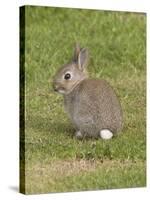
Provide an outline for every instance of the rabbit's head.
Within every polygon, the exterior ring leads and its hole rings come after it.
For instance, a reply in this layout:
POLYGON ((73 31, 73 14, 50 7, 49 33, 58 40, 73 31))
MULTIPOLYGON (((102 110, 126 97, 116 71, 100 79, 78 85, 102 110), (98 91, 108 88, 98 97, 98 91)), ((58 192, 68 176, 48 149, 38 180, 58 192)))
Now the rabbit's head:
POLYGON ((74 55, 72 61, 68 64, 66 64, 59 69, 54 78, 53 82, 53 86, 54 90, 62 94, 69 94, 80 82, 86 78, 87 78, 87 74, 86 69, 88 58, 88 53, 87 49, 83 48, 82 49, 78 46, 80 45, 76 45, 74 55))

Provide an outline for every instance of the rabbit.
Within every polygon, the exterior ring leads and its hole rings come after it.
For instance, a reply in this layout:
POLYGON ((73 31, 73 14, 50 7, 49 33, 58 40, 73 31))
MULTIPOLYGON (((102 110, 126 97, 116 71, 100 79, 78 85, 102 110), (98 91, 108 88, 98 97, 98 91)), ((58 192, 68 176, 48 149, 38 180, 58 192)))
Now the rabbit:
POLYGON ((122 130, 123 122, 123 115, 121 105, 113 89, 106 80, 92 79, 88 78, 88 74, 86 69, 88 61, 89 53, 86 48, 82 48, 78 45, 76 45, 73 58, 71 62, 62 66, 57 72, 53 80, 53 87, 55 91, 63 95, 64 99, 64 106, 76 130, 75 135, 79 140, 85 137, 101 138, 105 140, 110 139, 115 135, 122 130))

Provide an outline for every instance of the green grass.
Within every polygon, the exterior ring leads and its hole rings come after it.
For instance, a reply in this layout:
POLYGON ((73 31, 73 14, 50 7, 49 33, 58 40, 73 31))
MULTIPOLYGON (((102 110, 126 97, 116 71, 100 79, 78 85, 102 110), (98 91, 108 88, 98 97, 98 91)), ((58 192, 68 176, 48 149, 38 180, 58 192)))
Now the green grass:
POLYGON ((106 189, 126 188, 133 187, 140 187, 145 185, 146 171, 144 162, 138 161, 123 161, 125 162, 105 160, 103 163, 102 161, 84 160, 76 161, 72 160, 70 161, 60 161, 50 162, 46 164, 42 163, 37 165, 29 165, 27 171, 27 176, 26 181, 28 182, 27 187, 27 191, 30 193, 38 193, 51 192, 49 191, 56 192, 64 192, 93 190, 106 189))
POLYGON ((142 187, 146 185, 145 165, 146 155, 146 51, 146 16, 143 14, 120 12, 93 11, 87 10, 57 8, 35 7, 29 7, 26 7, 26 29, 25 70, 26 74, 25 81, 25 115, 26 119, 25 123, 25 145, 26 193, 38 193, 68 191, 95 190, 99 189, 133 187, 142 187), (76 42, 89 49, 91 58, 88 69, 91 77, 102 78, 107 79, 115 89, 120 99, 123 108, 124 118, 124 128, 119 136, 108 141, 98 140, 93 139, 80 141, 73 137, 74 129, 63 109, 63 97, 53 92, 51 85, 52 78, 59 67, 69 61, 73 52, 73 47, 76 42), (68 170, 66 172, 66 165, 68 170))

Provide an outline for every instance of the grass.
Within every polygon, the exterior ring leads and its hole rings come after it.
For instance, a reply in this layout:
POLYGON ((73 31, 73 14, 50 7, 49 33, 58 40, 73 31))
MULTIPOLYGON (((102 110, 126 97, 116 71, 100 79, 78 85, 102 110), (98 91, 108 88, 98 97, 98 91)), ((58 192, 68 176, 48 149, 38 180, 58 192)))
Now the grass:
POLYGON ((132 187, 142 187, 146 185, 146 54, 146 16, 143 14, 120 12, 95 11, 74 9, 37 7, 26 6, 25 71, 26 74, 25 79, 25 137, 25 192, 29 194, 34 193, 56 192, 90 190, 132 187), (89 48, 91 58, 88 69, 91 77, 102 78, 107 79, 115 89, 120 99, 123 108, 124 118, 124 128, 119 136, 109 141, 97 140, 92 139, 79 141, 73 137, 74 129, 63 109, 63 97, 53 92, 51 85, 52 78, 59 67, 69 61, 72 55, 75 42, 80 42, 81 46, 89 48))
POLYGON ((64 161, 60 161, 50 162, 46 164, 42 163, 37 165, 29 165, 27 172, 27 191, 30 191, 32 193, 40 193, 54 191, 52 192, 83 191, 89 190, 110 189, 118 188, 127 187, 125 188, 134 187, 140 187, 145 184, 145 163, 138 160, 137 162, 127 161, 122 162, 118 161, 114 161, 106 160, 103 162, 99 161, 87 160, 78 160, 64 161), (35 180, 38 180, 38 185, 37 183, 35 180), (47 171, 47 173, 44 172, 47 171))

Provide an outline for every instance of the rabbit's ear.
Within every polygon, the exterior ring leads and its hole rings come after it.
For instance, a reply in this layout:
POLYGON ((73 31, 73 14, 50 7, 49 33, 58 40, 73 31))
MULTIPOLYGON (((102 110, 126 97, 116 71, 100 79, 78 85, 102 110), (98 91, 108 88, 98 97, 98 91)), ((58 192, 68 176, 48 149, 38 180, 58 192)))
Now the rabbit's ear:
POLYGON ((73 60, 74 62, 78 62, 78 57, 81 49, 79 44, 77 43, 76 42, 74 53, 73 60))
POLYGON ((86 67, 88 62, 88 50, 85 48, 81 49, 81 50, 78 57, 78 65, 79 69, 83 71, 86 67))

